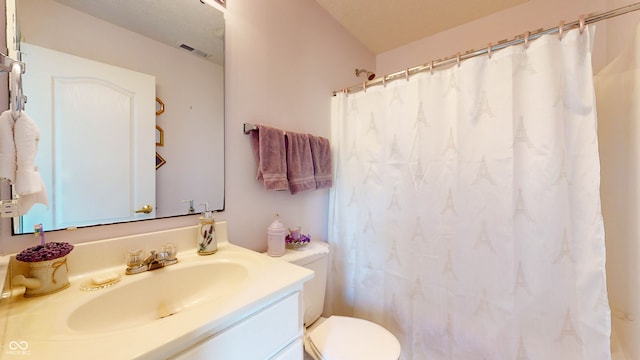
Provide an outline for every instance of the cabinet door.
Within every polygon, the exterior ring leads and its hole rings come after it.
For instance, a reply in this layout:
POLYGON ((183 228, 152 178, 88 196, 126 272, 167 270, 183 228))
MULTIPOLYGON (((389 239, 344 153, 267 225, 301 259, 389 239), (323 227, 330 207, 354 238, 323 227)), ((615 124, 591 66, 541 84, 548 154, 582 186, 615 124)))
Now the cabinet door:
POLYGON ((303 359, 304 353, 304 347, 302 339, 298 339, 288 347, 279 353, 274 356, 271 360, 299 360, 303 359))
POLYGON ((292 348, 290 353, 286 351, 280 352, 291 344, 302 339, 302 320, 300 316, 300 293, 297 292, 244 319, 239 319, 239 322, 186 350, 172 359, 190 360, 227 359, 259 360, 272 358, 277 359, 302 359, 302 352, 298 352, 296 358, 296 349, 292 348))

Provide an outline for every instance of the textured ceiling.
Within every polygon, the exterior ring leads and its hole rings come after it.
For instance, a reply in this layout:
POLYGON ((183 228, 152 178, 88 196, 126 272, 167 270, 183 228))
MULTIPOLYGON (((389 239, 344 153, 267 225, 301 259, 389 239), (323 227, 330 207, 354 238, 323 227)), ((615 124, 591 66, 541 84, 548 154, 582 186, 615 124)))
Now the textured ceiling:
POLYGON ((196 49, 208 55, 205 59, 217 63, 223 63, 224 18, 221 12, 197 0, 54 0, 61 3, 93 16, 174 47, 184 44, 196 49))
POLYGON ((381 53, 407 44, 414 41, 486 16, 491 14, 528 1, 529 0, 315 0, 333 17, 361 42, 375 54, 381 53))

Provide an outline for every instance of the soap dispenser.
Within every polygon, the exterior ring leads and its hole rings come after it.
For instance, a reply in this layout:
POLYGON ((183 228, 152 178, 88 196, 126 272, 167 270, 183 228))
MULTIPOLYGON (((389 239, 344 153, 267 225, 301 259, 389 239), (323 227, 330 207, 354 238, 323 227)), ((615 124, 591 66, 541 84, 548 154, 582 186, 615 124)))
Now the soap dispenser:
POLYGON ((204 203, 204 211, 199 219, 199 225, 197 243, 197 253, 200 255, 207 255, 215 253, 217 250, 217 242, 215 228, 215 223, 214 219, 213 212, 208 209, 208 203, 204 203))
POLYGON ((275 214, 275 219, 270 225, 267 230, 268 244, 268 249, 267 254, 270 256, 276 257, 284 255, 285 251, 285 238, 287 230, 283 224, 279 220, 279 214, 275 214))

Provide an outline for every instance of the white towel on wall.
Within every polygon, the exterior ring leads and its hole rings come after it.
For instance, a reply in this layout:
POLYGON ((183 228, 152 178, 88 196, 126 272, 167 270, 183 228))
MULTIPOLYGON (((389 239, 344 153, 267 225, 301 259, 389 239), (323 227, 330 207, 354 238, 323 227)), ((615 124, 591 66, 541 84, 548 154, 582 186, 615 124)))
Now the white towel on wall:
POLYGON ((16 152, 14 138, 14 129, 15 121, 11 115, 11 111, 4 111, 0 116, 0 179, 5 179, 12 183, 15 181, 16 169, 16 152))
POLYGON ((7 110, 0 115, 0 152, 4 155, 0 159, 0 176, 8 179, 15 185, 14 189, 18 196, 18 215, 25 215, 34 204, 39 203, 49 206, 45 186, 35 162, 40 136, 40 132, 34 121, 23 111, 19 117, 15 120, 12 131, 10 125, 13 120, 11 111, 7 110), (10 154, 13 146, 13 155, 10 154))
POLYGON ((18 210, 21 215, 25 213, 36 203, 41 203, 48 207, 48 202, 45 185, 38 171, 35 161, 36 156, 40 139, 40 133, 39 129, 33 120, 27 115, 25 111, 22 111, 20 116, 16 121, 14 128, 14 137, 16 148, 16 159, 17 163, 16 172, 16 191, 20 198, 18 202, 18 210))

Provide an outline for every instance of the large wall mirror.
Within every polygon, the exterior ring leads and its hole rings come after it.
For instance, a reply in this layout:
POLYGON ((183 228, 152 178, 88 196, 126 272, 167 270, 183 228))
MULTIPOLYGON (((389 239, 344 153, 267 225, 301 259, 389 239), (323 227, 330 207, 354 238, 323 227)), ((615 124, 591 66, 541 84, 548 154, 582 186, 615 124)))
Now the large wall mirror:
POLYGON ((211 210, 224 210, 224 13, 198 0, 146 0, 124 1, 87 0, 7 0, 7 40, 10 57, 14 49, 27 68, 23 77, 23 92, 27 98, 25 111, 40 127, 41 137, 36 163, 46 185, 50 206, 36 205, 24 216, 14 218, 14 233, 31 233, 35 224, 42 223, 45 231, 193 214, 203 210, 205 202, 211 210), (15 9, 15 24, 11 18, 11 9, 15 9))

